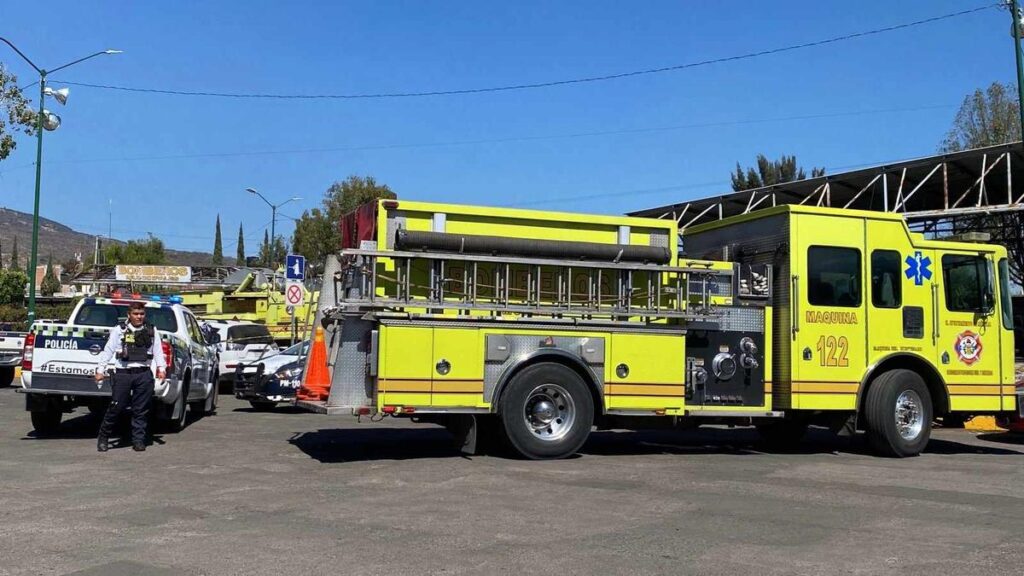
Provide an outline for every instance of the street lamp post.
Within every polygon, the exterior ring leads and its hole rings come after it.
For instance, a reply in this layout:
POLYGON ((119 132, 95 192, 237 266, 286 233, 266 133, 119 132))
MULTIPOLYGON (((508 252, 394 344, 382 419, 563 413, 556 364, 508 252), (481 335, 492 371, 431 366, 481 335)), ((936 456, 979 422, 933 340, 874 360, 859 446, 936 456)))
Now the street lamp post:
POLYGON ((1020 43, 1023 23, 1018 0, 1009 0, 1009 4, 1011 15, 1013 21, 1011 29, 1012 35, 1014 39, 1014 44, 1017 78, 1019 115, 1022 138, 1024 138, 1024 63, 1022 63, 1022 57, 1020 43))
POLYGON ((275 205, 268 200, 259 192, 253 188, 246 188, 246 191, 259 197, 268 205, 272 208, 271 234, 270 243, 268 247, 268 256, 273 259, 274 255, 274 247, 276 244, 276 209, 290 202, 303 200, 301 197, 292 197, 282 202, 275 205))
POLYGON ((63 106, 66 102, 69 91, 65 88, 56 90, 46 87, 46 81, 48 74, 62 70, 79 63, 97 56, 119 54, 119 50, 106 50, 94 53, 65 64, 51 70, 41 69, 12 43, 4 37, 0 39, 9 46, 39 74, 39 111, 36 124, 37 140, 37 150, 35 184, 32 237, 29 267, 29 292, 28 321, 30 325, 35 319, 36 272, 38 260, 38 242, 42 152, 43 134, 44 130, 55 130, 60 124, 60 119, 57 115, 47 112, 44 107, 46 96, 51 96, 63 106))

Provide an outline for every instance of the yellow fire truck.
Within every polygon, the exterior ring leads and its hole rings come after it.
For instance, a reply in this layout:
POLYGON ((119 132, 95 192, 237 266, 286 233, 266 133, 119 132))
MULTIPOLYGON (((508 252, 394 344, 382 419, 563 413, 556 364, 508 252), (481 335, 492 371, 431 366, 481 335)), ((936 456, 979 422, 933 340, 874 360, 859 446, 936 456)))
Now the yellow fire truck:
POLYGON ((317 329, 296 404, 326 414, 408 417, 446 425, 469 452, 480 442, 497 436, 525 458, 559 458, 575 453, 594 427, 631 428, 718 423, 754 424, 768 441, 797 442, 811 423, 849 434, 861 428, 879 454, 915 456, 927 446, 933 416, 1017 411, 1013 382, 1013 335, 1005 248, 997 246, 937 241, 910 232, 899 215, 785 205, 689 229, 680 241, 675 221, 385 200, 362 210, 358 226, 337 257, 329 257, 317 312, 317 329))

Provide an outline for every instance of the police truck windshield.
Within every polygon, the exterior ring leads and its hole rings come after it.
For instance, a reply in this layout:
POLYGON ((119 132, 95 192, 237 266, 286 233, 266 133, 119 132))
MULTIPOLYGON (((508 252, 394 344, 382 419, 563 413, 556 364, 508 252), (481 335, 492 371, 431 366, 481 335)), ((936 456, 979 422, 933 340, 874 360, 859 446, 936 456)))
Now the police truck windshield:
MULTIPOLYGON (((92 303, 81 306, 74 320, 74 324, 88 326, 96 326, 113 327, 121 321, 127 321, 129 307, 125 305, 117 305, 102 303, 92 303)), ((173 310, 170 308, 146 306, 146 321, 160 331, 173 333, 177 331, 177 324, 173 310)))

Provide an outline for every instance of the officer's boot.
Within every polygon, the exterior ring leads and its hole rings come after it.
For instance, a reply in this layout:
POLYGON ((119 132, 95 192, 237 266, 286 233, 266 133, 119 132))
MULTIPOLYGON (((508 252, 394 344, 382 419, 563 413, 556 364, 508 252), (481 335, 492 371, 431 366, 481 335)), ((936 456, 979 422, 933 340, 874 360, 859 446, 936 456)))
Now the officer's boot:
POLYGON ((97 450, 100 452, 106 452, 109 448, 108 441, 107 437, 103 436, 99 436, 97 440, 97 450))

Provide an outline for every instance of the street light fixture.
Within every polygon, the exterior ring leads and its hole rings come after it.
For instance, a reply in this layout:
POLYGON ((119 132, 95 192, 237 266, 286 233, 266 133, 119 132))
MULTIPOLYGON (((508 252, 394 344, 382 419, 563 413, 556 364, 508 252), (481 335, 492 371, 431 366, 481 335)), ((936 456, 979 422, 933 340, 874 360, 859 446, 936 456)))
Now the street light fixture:
POLYGON ((69 94, 69 88, 52 89, 46 86, 46 79, 48 75, 97 56, 118 54, 123 51, 109 49, 91 54, 49 70, 40 68, 11 42, 0 36, 0 41, 4 42, 39 74, 39 110, 36 123, 37 143, 37 150, 32 238, 29 268, 29 292, 28 321, 30 325, 35 320, 36 269, 38 262, 38 240, 43 132, 56 130, 60 125, 61 121, 60 117, 44 108, 45 97, 50 96, 63 106, 66 102, 69 94))
POLYGON ((270 246, 268 246, 268 255, 273 259, 273 248, 276 244, 276 212, 278 208, 290 202, 303 200, 301 197, 292 197, 276 205, 272 203, 259 192, 255 189, 250 187, 245 189, 245 191, 255 195, 262 199, 265 203, 271 207, 272 211, 271 231, 270 246))

